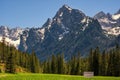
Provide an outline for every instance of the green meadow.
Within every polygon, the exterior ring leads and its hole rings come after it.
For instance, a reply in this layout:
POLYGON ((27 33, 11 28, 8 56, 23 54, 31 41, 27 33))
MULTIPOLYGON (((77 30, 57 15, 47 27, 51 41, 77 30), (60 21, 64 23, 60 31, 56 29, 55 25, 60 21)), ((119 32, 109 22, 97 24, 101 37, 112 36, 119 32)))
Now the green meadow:
POLYGON ((25 73, 21 73, 19 74, 0 74, 0 80, 120 80, 120 77, 108 77, 96 76, 92 78, 86 78, 82 76, 67 75, 63 75, 53 74, 39 74, 25 73))

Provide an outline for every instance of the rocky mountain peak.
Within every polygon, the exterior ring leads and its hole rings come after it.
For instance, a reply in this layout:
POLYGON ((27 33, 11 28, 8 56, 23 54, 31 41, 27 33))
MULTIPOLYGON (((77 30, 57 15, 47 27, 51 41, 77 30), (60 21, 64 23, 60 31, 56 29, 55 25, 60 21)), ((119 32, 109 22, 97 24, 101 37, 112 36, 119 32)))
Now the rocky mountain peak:
POLYGON ((61 17, 66 14, 70 14, 72 10, 73 9, 66 5, 63 5, 57 12, 54 18, 58 17, 56 18, 61 17))
POLYGON ((47 28, 51 27, 52 19, 48 18, 46 22, 43 24, 43 28, 49 27, 47 28))
POLYGON ((53 19, 53 23, 64 25, 66 27, 73 27, 74 22, 76 25, 76 23, 79 24, 80 24, 80 23, 86 16, 83 12, 77 9, 73 9, 66 5, 63 5, 57 12, 54 18, 53 19))
POLYGON ((0 35, 2 36, 5 35, 3 36, 8 36, 9 32, 9 28, 5 26, 0 26, 0 35))
POLYGON ((72 8, 65 4, 64 4, 61 9, 73 10, 72 9, 72 8))
POLYGON ((9 28, 6 26, 0 26, 0 29, 4 29, 4 30, 9 28))
POLYGON ((102 11, 98 13, 93 17, 98 20, 102 28, 105 32, 104 32, 107 36, 110 35, 118 36, 120 33, 120 27, 119 29, 120 23, 120 10, 118 10, 117 13, 113 14, 108 13, 106 14, 102 11))
POLYGON ((80 14, 83 16, 85 16, 85 14, 81 11, 77 9, 73 9, 67 5, 63 5, 57 12, 54 18, 58 17, 57 18, 59 17, 60 18, 68 15, 69 16, 80 14))
POLYGON ((108 17, 107 16, 103 11, 101 11, 95 15, 94 18, 96 19, 108 17))

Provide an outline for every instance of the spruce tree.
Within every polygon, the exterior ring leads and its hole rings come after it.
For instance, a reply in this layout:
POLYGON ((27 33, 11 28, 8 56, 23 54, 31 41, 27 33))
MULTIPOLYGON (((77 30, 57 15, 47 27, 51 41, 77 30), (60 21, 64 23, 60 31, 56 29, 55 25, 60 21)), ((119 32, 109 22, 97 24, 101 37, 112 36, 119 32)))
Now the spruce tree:
POLYGON ((15 73, 15 68, 16 70, 15 63, 15 55, 14 51, 12 47, 10 47, 10 53, 7 58, 6 63, 6 72, 9 73, 15 73))
POLYGON ((99 75, 99 56, 100 52, 98 46, 95 51, 93 56, 93 60, 94 72, 95 75, 99 75))
POLYGON ((40 68, 39 61, 36 56, 34 52, 32 52, 31 57, 31 72, 35 73, 39 73, 40 72, 40 68))
POLYGON ((71 67, 71 75, 75 75, 76 67, 77 63, 76 58, 74 55, 71 59, 71 63, 70 61, 71 67))
POLYGON ((110 50, 109 55, 108 65, 107 72, 108 77, 109 76, 113 76, 113 75, 114 71, 113 73, 114 68, 114 64, 113 66, 114 60, 113 62, 114 59, 113 50, 110 50))
POLYGON ((80 75, 81 68, 80 63, 80 53, 78 53, 77 58, 77 63, 75 73, 76 75, 80 75))
POLYGON ((99 73, 100 71, 100 75, 105 76, 106 74, 106 65, 107 67, 106 60, 106 52, 104 50, 103 52, 100 59, 100 68, 99 73))
POLYGON ((51 67, 52 64, 50 58, 48 58, 47 65, 47 71, 48 73, 52 73, 52 68, 51 70, 52 65, 51 67))
POLYGON ((1 58, 3 64, 5 61, 5 36, 3 34, 2 39, 2 53, 1 58))
POLYGON ((53 74, 57 73, 57 62, 55 61, 57 61, 55 56, 56 55, 52 54, 51 65, 51 71, 53 74))
POLYGON ((58 55, 57 58, 57 62, 58 66, 57 64, 58 70, 58 74, 62 74, 66 73, 65 68, 64 55, 63 53, 62 55, 58 55))
POLYGON ((43 63, 43 67, 42 67, 43 69, 43 73, 48 73, 47 69, 48 65, 47 67, 47 61, 44 61, 43 63))
POLYGON ((119 76, 120 72, 120 48, 118 44, 117 43, 116 48, 114 52, 115 57, 114 58, 114 76, 119 76))
POLYGON ((88 63, 88 69, 89 71, 93 71, 93 53, 94 53, 92 49, 91 48, 89 55, 88 61, 89 65, 88 63))

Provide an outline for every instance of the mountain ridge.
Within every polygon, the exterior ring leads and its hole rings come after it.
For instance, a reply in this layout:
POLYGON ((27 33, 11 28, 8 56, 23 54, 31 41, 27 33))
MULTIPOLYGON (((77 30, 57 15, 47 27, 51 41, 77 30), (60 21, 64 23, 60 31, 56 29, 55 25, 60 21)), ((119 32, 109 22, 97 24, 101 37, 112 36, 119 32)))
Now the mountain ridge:
MULTIPOLYGON (((52 54, 60 54, 64 53, 66 58, 68 58, 69 60, 70 56, 77 54, 79 51, 84 56, 88 54, 88 53, 91 48, 100 47, 101 51, 105 49, 113 48, 117 40, 118 42, 119 40, 119 34, 120 29, 119 26, 120 22, 120 18, 119 18, 116 20, 112 20, 112 17, 114 17, 110 14, 106 14, 103 12, 101 12, 95 15, 93 18, 85 15, 82 11, 76 9, 72 9, 72 8, 66 5, 63 5, 57 12, 55 16, 52 19, 48 18, 48 19, 43 25, 41 28, 32 28, 23 30, 20 32, 16 33, 18 36, 19 41, 18 48, 19 50, 30 53, 33 51, 35 51, 38 57, 42 60, 43 60, 52 54), (114 21, 116 23, 110 23, 110 21, 114 21), (117 23, 117 26, 113 26, 116 25, 117 23), (104 26, 107 25, 109 26, 104 26), (106 18, 106 22, 105 20, 106 18), (108 29, 109 28, 111 29, 108 29)), ((115 16, 119 14, 119 10, 117 13, 113 14, 115 16)), ((0 29, 3 31, 1 28, 0 29)), ((11 39, 10 36, 9 38, 11 39)), ((13 32, 15 32, 14 30, 13 32)))

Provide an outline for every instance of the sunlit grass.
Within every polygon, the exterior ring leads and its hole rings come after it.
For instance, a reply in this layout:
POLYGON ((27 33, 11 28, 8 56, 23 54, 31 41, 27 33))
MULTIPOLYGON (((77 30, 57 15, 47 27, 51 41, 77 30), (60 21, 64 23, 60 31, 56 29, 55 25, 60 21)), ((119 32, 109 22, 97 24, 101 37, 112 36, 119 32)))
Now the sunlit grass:
POLYGON ((85 78, 82 76, 67 75, 63 75, 53 74, 36 74, 24 73, 20 73, 18 74, 0 74, 0 80, 120 80, 120 77, 104 77, 100 76, 91 78, 92 79, 86 78, 85 78))

